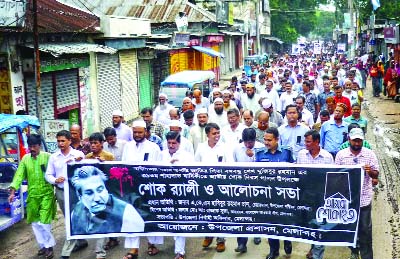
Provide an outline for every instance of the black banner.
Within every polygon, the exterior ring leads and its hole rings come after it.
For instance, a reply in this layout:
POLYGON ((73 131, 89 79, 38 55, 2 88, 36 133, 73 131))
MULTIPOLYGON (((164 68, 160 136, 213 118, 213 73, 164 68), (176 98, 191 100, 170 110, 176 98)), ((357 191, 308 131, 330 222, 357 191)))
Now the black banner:
POLYGON ((153 165, 137 165, 107 162, 98 164, 78 164, 68 165, 68 174, 69 184, 66 188, 67 234, 69 238, 83 238, 113 236, 161 236, 263 236, 318 244, 347 246, 355 243, 357 230, 363 172, 360 167, 345 167, 326 165, 322 167, 281 163, 248 163, 208 165, 194 164, 185 166, 153 165))

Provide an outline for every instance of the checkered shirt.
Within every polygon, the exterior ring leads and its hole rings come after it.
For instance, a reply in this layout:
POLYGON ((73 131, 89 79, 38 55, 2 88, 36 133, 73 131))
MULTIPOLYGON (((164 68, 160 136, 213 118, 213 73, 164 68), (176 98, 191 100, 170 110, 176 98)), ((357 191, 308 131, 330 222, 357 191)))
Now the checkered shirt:
POLYGON ((297 157, 297 163, 300 164, 334 164, 334 161, 332 155, 327 151, 321 148, 319 154, 314 158, 307 149, 300 150, 297 157))
MULTIPOLYGON (((379 170, 379 166, 377 157, 373 151, 363 147, 359 154, 356 156, 350 152, 350 148, 343 149, 338 152, 335 159, 335 163, 338 165, 354 165, 358 164, 363 165, 370 165, 372 170, 379 170)), ((372 198, 373 193, 372 184, 372 179, 369 175, 365 173, 364 180, 361 192, 361 202, 360 207, 364 207, 370 205, 372 198)))
POLYGON ((150 125, 151 125, 150 131, 152 135, 153 134, 154 134, 158 136, 162 139, 163 138, 164 130, 164 126, 160 123, 156 121, 153 120, 150 125))

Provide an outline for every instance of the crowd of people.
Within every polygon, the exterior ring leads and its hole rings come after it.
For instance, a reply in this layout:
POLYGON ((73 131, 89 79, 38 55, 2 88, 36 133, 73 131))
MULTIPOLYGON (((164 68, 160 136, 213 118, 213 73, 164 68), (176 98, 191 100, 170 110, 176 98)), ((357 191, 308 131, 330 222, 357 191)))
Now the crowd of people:
MULTIPOLYGON (((67 178, 63 169, 67 163, 84 159, 96 159, 101 161, 150 162, 162 161, 175 165, 191 162, 217 163, 222 162, 282 162, 312 164, 362 165, 365 175, 362 187, 357 246, 351 249, 350 258, 373 259, 371 205, 373 188, 378 182, 379 167, 377 158, 366 139, 367 121, 361 114, 367 77, 367 63, 361 59, 353 66, 328 59, 323 60, 285 56, 264 64, 254 64, 251 68, 251 74, 232 78, 231 82, 225 85, 214 82, 209 96, 205 96, 196 88, 183 99, 181 108, 168 105, 168 95, 159 93, 159 104, 154 108, 141 109, 141 117, 129 126, 124 121, 123 113, 117 110, 112 113, 112 125, 101 132, 92 133, 87 142, 81 139, 79 125, 73 125, 69 131, 60 131, 57 135, 58 151, 51 155, 40 150, 40 136, 31 134, 28 138, 29 153, 21 161, 11 186, 10 202, 23 180, 29 179, 28 219, 40 248, 38 254, 52 259, 55 241, 51 231, 51 223, 55 216, 56 201, 64 214, 64 184, 67 178)), ((96 258, 106 258, 106 250, 116 247, 121 240, 98 238, 96 242, 96 258)), ((61 258, 68 259, 73 251, 88 246, 86 240, 66 240, 61 253, 61 258)), ((125 237, 125 248, 129 249, 124 259, 138 259, 140 237, 125 237)), ((148 237, 148 255, 155 255, 159 253, 158 245, 163 244, 163 237, 148 237)), ((185 258, 185 237, 175 237, 175 259, 185 258)), ((324 246, 313 244, 306 258, 323 259, 324 246)), ((267 259, 273 259, 279 256, 279 240, 268 239, 270 249, 267 259)), ((236 253, 243 253, 247 251, 248 238, 237 238, 236 253)), ((216 237, 216 249, 219 253, 225 251, 225 238, 216 237)), ((293 252, 291 241, 284 241, 284 252, 289 255, 293 252)), ((214 237, 205 237, 202 244, 203 248, 211 246, 214 237)), ((374 95, 383 92, 374 85, 374 95)), ((261 238, 255 237, 253 243, 260 244, 261 238)), ((381 83, 388 85, 394 77, 381 83)), ((370 69, 369 73, 374 83, 374 76, 370 69)))

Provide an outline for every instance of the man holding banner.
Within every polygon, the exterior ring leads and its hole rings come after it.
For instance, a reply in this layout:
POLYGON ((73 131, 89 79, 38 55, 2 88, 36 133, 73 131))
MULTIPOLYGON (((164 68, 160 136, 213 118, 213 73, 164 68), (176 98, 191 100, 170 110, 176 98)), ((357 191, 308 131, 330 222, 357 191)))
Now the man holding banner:
MULTIPOLYGON (((288 149, 279 146, 279 133, 278 129, 274 127, 269 127, 264 136, 265 147, 260 149, 256 152, 255 162, 287 162, 292 163, 294 162, 292 152, 288 149)), ((270 247, 270 252, 266 259, 276 259, 279 255, 279 251, 280 245, 278 239, 269 238, 268 240, 270 247)), ((284 243, 284 249, 286 254, 289 255, 292 253, 292 246, 291 241, 285 240, 284 243)))
POLYGON ((358 237, 357 246, 351 248, 351 259, 358 259, 360 254, 362 259, 373 259, 372 237, 371 203, 373 194, 372 183, 372 179, 377 179, 379 174, 379 164, 375 153, 371 150, 363 147, 364 134, 361 128, 354 128, 349 132, 348 139, 351 146, 338 152, 335 159, 335 163, 338 165, 354 165, 359 164, 363 166, 364 172, 364 180, 361 191, 361 198, 358 231, 358 237))
MULTIPOLYGON (((335 164, 332 156, 329 152, 325 150, 320 147, 320 134, 315 130, 310 130, 304 134, 305 140, 305 149, 299 151, 297 159, 297 164, 335 164)), ((322 259, 324 253, 325 247, 322 245, 312 245, 310 252, 305 256, 309 259, 322 259)))
MULTIPOLYGON (((179 132, 171 131, 166 134, 167 149, 162 151, 162 161, 172 165, 179 165, 185 163, 190 163, 194 161, 194 155, 180 148, 181 140, 181 136, 179 132)), ((186 238, 181 236, 174 236, 175 244, 175 255, 174 259, 185 259, 185 244, 186 238)))
MULTIPOLYGON (((145 138, 146 127, 146 123, 142 120, 137 120, 139 121, 134 121, 132 126, 133 130, 133 137, 134 141, 131 141, 126 144, 122 156, 122 161, 129 162, 140 162, 147 161, 152 162, 159 161, 161 157, 161 153, 160 149, 156 144, 151 142, 145 138)), ((123 259, 134 259, 138 258, 139 249, 140 243, 140 236, 134 237, 125 237, 125 247, 131 249, 123 259)), ((156 255, 159 251, 155 246, 155 244, 163 244, 163 237, 148 236, 148 255, 156 255)))

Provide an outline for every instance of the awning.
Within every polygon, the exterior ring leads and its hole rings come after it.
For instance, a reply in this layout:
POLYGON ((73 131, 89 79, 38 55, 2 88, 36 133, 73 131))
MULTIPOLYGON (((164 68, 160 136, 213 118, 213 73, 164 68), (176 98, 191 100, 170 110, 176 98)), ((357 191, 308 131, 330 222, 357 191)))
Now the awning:
POLYGON ((229 31, 221 30, 220 32, 227 35, 232 36, 242 36, 245 34, 240 32, 235 31, 237 32, 229 31))
POLYGON ((224 54, 221 53, 214 50, 210 48, 199 46, 192 46, 192 48, 196 50, 206 54, 213 57, 218 57, 223 58, 225 57, 224 54))
POLYGON ((264 39, 272 41, 275 41, 280 44, 281 44, 285 43, 281 40, 279 38, 270 36, 271 37, 267 36, 269 37, 263 37, 264 39))
MULTIPOLYGON (((97 52, 109 54, 113 54, 117 52, 117 50, 113 48, 97 44, 89 43, 77 43, 47 43, 39 44, 39 49, 40 51, 49 53, 56 57, 58 57, 64 54, 76 54, 92 52, 97 52)), ((30 48, 34 48, 33 44, 27 44, 23 46, 30 48)))

